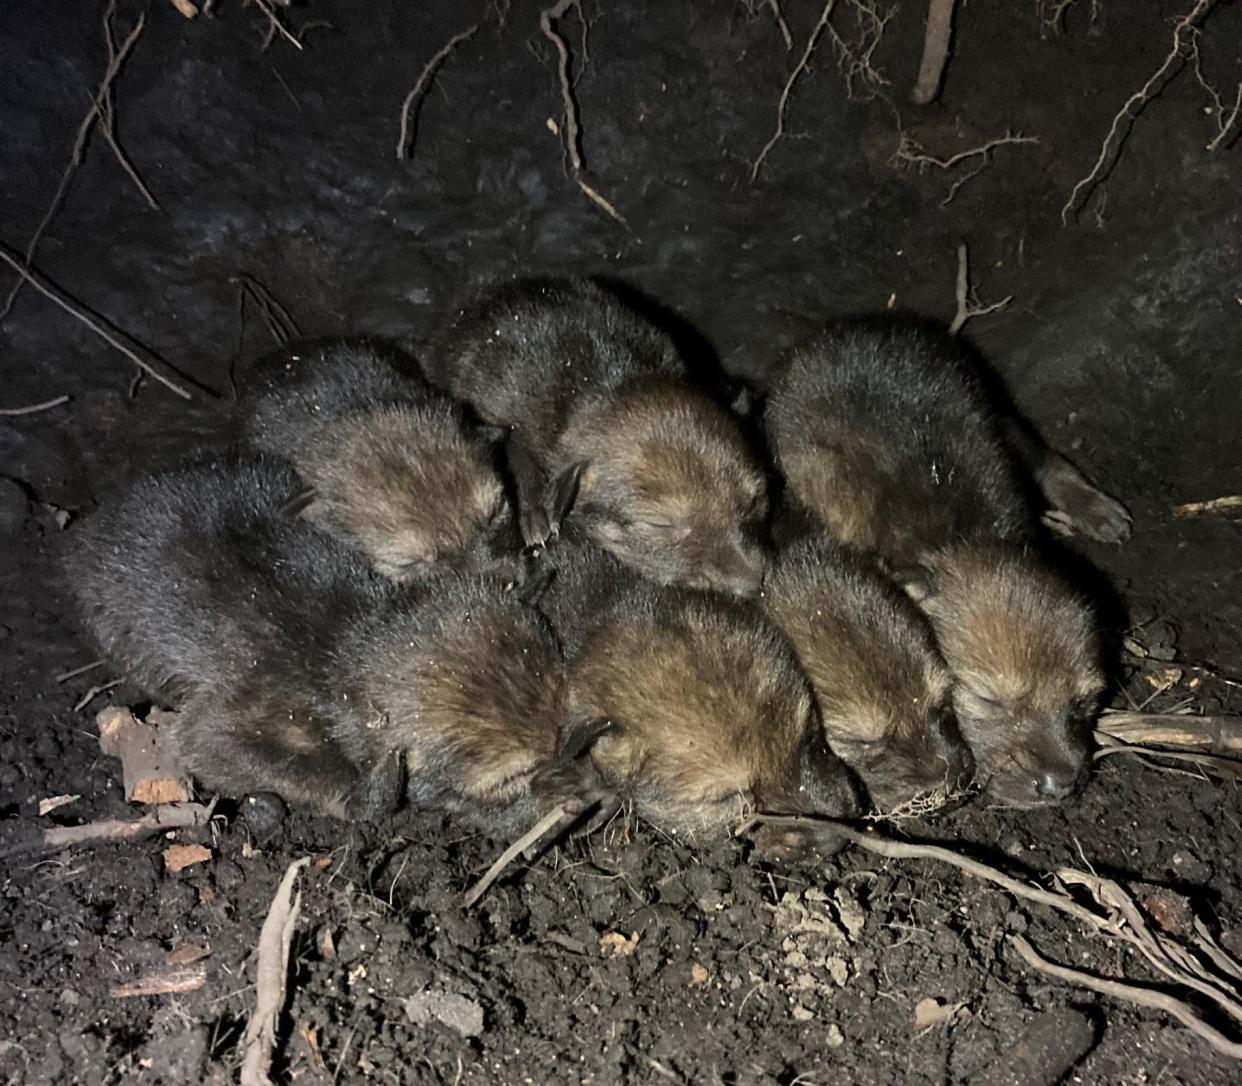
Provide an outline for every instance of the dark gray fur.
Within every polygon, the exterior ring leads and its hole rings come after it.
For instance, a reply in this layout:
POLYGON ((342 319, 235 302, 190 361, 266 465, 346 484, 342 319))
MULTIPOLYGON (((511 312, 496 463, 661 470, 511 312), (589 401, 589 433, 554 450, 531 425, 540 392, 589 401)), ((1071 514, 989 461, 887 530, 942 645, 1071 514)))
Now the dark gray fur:
POLYGON ((279 517, 276 512, 304 486, 294 471, 280 461, 216 459, 140 480, 83 520, 68 537, 65 567, 68 583, 89 629, 103 648, 150 696, 172 704, 195 692, 227 681, 274 643, 284 640, 294 617, 313 613, 327 624, 381 591, 381 583, 359 552, 312 525, 279 517))
POLYGON ((276 510, 301 483, 288 467, 261 462, 212 462, 138 482, 115 503, 86 520, 74 538, 66 571, 87 623, 105 649, 156 697, 180 708, 174 739, 187 767, 208 786, 234 795, 266 790, 325 813, 350 817, 374 815, 395 805, 403 776, 412 802, 439 805, 479 825, 511 829, 537 806, 582 798, 589 789, 577 766, 557 763, 563 697, 560 659, 545 623, 495 576, 467 576, 447 570, 407 590, 378 577, 358 552, 312 524, 283 517, 276 510), (464 653, 445 630, 465 614, 474 624, 469 636, 490 653, 464 653), (516 766, 499 789, 484 779, 493 769, 495 750, 516 766), (472 681, 480 692, 469 705, 452 701, 472 681), (424 705, 417 696, 428 689, 434 696, 424 705))
POLYGON ((584 400, 609 396, 625 383, 643 375, 685 380, 688 372, 670 339, 602 288, 586 279, 564 280, 521 280, 495 289, 462 309, 434 341, 423 367, 430 380, 472 405, 487 422, 519 430, 534 455, 546 463, 554 460, 565 422, 584 400))
POLYGON ((542 544, 560 525, 543 513, 564 477, 572 474, 576 499, 572 516, 587 534, 654 581, 754 594, 763 568, 758 539, 766 509, 763 475, 733 416, 692 382, 671 340, 603 289, 587 280, 538 280, 501 287, 461 310, 434 342, 425 367, 430 378, 471 405, 484 421, 510 430, 510 453, 526 542, 542 544))
POLYGON ((786 354, 772 374, 763 419, 775 460, 786 479, 787 497, 819 517, 838 538, 876 552, 897 568, 916 561, 924 551, 950 541, 1027 540, 1037 526, 1014 458, 968 355, 951 336, 926 323, 895 316, 840 320, 786 354))
POLYGON ((494 463, 497 453, 488 435, 466 419, 460 406, 420 377, 412 359, 365 341, 325 340, 287 347, 261 360, 248 375, 238 410, 238 429, 242 440, 260 451, 289 458, 312 489, 306 502, 308 515, 363 547, 381 571, 399 581, 424 576, 433 563, 449 561, 461 568, 515 572, 521 542, 494 463))

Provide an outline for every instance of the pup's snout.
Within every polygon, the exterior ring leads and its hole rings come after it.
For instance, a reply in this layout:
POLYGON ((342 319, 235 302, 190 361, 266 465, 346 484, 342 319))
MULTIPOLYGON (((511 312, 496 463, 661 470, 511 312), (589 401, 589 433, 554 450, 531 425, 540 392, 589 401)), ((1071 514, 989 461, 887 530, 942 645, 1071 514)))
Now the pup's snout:
POLYGON ((1083 775, 1078 767, 1065 766, 1045 770, 1037 776, 1036 790, 1040 797, 1050 802, 1060 802, 1069 798, 1077 791, 1081 783, 1083 775))

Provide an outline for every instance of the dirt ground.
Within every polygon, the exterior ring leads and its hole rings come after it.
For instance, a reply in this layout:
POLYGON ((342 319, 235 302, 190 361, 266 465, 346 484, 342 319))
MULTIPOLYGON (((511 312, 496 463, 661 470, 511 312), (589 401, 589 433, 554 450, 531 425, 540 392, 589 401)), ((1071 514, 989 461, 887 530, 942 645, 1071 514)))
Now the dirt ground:
MULTIPOLYGON (((125 686, 78 705, 90 688, 124 676, 110 664, 60 683, 56 676, 95 658, 58 588, 56 549, 113 485, 225 440, 232 379, 272 338, 244 284, 259 282, 287 308, 302 335, 368 332, 418 343, 471 284, 516 273, 599 273, 621 278, 677 315, 690 350, 738 375, 759 376, 783 346, 828 316, 888 305, 951 318, 958 242, 967 241, 978 301, 1013 300, 967 326, 1024 413, 1134 514, 1134 539, 1120 548, 1075 543, 1065 555, 1097 597, 1114 643, 1127 631, 1160 657, 1175 653, 1181 678, 1161 692, 1163 670, 1116 652, 1116 702, 1241 711, 1242 640, 1238 514, 1174 520, 1173 504, 1240 493, 1242 139, 1205 150, 1216 133, 1210 98, 1185 65, 1138 117, 1109 176, 1062 225, 1061 206, 1094 162, 1113 115, 1161 64, 1187 1, 1071 3, 1060 34, 1042 26, 1036 3, 963 3, 941 100, 922 110, 907 103, 922 41, 922 4, 897 7, 871 60, 888 83, 847 82, 825 35, 790 97, 784 135, 750 177, 821 4, 783 0, 794 46, 788 51, 768 5, 720 0, 657 4, 585 0, 589 37, 567 18, 589 180, 627 219, 621 226, 586 199, 565 172, 554 51, 539 31, 538 4, 314 0, 279 12, 304 48, 267 34, 260 6, 221 2, 217 18, 183 19, 170 3, 123 0, 118 38, 145 12, 145 26, 114 88, 116 133, 161 209, 147 206, 97 130, 35 257, 39 270, 183 374, 194 399, 180 400, 28 287, 4 320, 0 408, 71 396, 67 405, 0 421, 0 846, 33 827, 129 816, 115 762, 100 755, 93 714, 125 686), (396 158, 400 104, 437 48, 477 20, 478 32, 449 55, 419 109, 412 158, 396 158), (941 159, 1009 132, 1035 138, 947 168, 894 164, 899 131, 941 159), (40 819, 37 801, 62 794, 79 798, 40 819)), ((0 861, 0 1080, 11 1083, 230 1082, 254 992, 253 945, 284 866, 310 854, 275 1074, 296 1083, 694 1083, 763 1086, 823 1083, 1224 1083, 1242 1074, 1176 1022, 1045 978, 1016 959, 1006 936, 1024 932, 1045 956, 1099 973, 1154 980, 1133 957, 1058 916, 936 865, 844 852, 825 865, 770 869, 750 861, 745 841, 683 842, 622 824, 511 871, 473 912, 460 896, 503 846, 426 813, 374 825, 293 816, 271 840, 254 841, 238 818, 178 837, 209 845, 211 859, 169 874, 159 841, 0 861), (202 988, 179 994, 118 999, 111 989, 158 970, 183 945, 209 948, 202 988), (927 997, 958 1010, 940 1025, 915 1029, 914 1006, 927 997), (1036 1070, 1009 1075, 1014 1046, 1026 1033, 1036 1070)), ((1238 786, 1108 757, 1077 804, 1033 814, 973 807, 901 830, 1036 876, 1067 864, 1178 889, 1236 953, 1242 946, 1238 786)), ((0 239, 20 252, 46 210, 107 62, 98 4, 11 0, 0 8, 0 239)), ((1202 72, 1229 105, 1242 76, 1242 5, 1221 2, 1202 25, 1202 72)), ((840 2, 832 27, 855 41, 854 7, 840 2)))

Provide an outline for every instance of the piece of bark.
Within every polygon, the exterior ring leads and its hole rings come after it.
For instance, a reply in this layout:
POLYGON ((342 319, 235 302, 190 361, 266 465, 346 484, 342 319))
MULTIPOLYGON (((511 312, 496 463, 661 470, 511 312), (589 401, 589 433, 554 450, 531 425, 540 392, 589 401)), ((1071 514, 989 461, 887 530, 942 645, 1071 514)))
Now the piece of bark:
POLYGON ((163 853, 165 869, 170 872, 175 873, 195 864, 207 861, 212 858, 212 851, 201 844, 193 843, 187 844, 176 844, 168 846, 163 853))
POLYGON ((183 993, 193 991, 203 987, 206 981, 206 969, 200 966, 196 968, 169 970, 171 971, 149 974, 134 981, 114 986, 110 990, 110 995, 114 998, 122 998, 183 993))
POLYGON ((1223 754, 1242 754, 1242 717, 1230 715, 1205 715, 1150 713, 1106 710, 1097 720, 1096 728, 1117 739, 1133 745, 1164 745, 1176 747, 1187 747, 1223 754))
POLYGON ((148 805, 189 801, 191 794, 188 775, 168 749, 166 725, 175 719, 175 714, 152 710, 146 721, 138 721, 127 708, 109 705, 96 716, 102 752, 121 760, 125 794, 128 800, 148 805))

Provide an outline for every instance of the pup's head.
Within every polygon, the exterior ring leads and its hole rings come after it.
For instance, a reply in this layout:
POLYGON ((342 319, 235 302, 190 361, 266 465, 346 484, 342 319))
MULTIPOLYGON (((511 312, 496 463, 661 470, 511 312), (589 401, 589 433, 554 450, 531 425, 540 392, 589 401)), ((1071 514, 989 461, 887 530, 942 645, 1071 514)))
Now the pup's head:
POLYGON ((586 640, 569 669, 571 708, 580 717, 610 719, 616 727, 597 741, 590 754, 604 778, 631 795, 640 813, 671 828, 706 829, 721 827, 750 809, 771 813, 849 815, 858 810, 850 773, 822 742, 814 742, 818 726, 810 693, 788 648, 752 606, 703 594, 655 591, 614 608, 586 640))
POLYGON ((922 797, 949 796, 969 783, 974 763, 953 719, 950 676, 925 619, 899 591, 876 572, 825 540, 808 541, 784 551, 771 567, 763 589, 763 607, 789 638, 814 689, 827 744, 859 775, 879 810, 892 810, 922 797))
POLYGON ((1089 608, 1065 583, 1020 550, 998 545, 955 545, 929 555, 919 574, 904 576, 907 587, 931 621, 941 650, 955 678, 954 703, 962 734, 974 753, 979 781, 996 802, 1021 807, 1051 805, 1072 797, 1089 774, 1089 728, 1105 686, 1098 637, 1089 608))
POLYGON ((328 521, 358 541, 382 574, 401 582, 425 577, 433 563, 444 560, 453 563, 471 558, 488 538, 499 531, 509 513, 502 486, 485 446, 466 433, 453 413, 438 410, 432 418, 403 406, 341 420, 315 446, 311 473, 317 497, 308 512, 328 521))
POLYGON ((764 475, 734 419, 720 406, 695 388, 666 378, 649 378, 631 383, 593 407, 579 411, 562 438, 557 454, 567 462, 586 462, 579 481, 574 516, 585 531, 607 549, 653 581, 748 596, 758 592, 764 565, 760 542, 767 505, 764 475))

